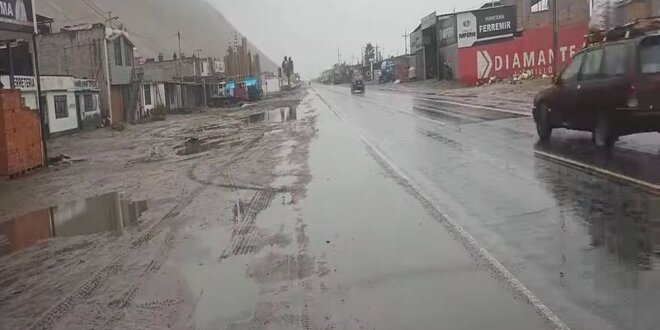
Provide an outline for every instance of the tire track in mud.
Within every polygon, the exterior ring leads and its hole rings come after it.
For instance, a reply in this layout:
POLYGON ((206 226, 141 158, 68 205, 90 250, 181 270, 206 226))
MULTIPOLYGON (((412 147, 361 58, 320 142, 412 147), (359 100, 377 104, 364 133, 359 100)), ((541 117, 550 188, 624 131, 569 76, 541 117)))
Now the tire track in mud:
POLYGON ((113 309, 112 314, 102 326, 101 329, 113 329, 116 322, 120 320, 124 317, 126 308, 131 304, 137 293, 141 284, 152 274, 156 272, 160 269, 172 250, 173 250, 176 244, 176 238, 173 233, 169 232, 163 240, 155 258, 150 261, 140 276, 140 281, 133 283, 124 293, 121 298, 114 302, 110 302, 110 307, 113 309))
POLYGON ((231 250, 233 255, 245 255, 256 252, 259 248, 259 241, 266 234, 254 225, 257 215, 268 207, 275 196, 275 191, 271 190, 263 190, 254 194, 247 209, 237 221, 237 225, 232 233, 232 240, 233 242, 231 250))
MULTIPOLYGON (((141 248, 151 241, 155 235, 161 231, 160 225, 169 220, 177 217, 205 188, 199 188, 187 195, 160 219, 150 226, 145 233, 131 243, 130 248, 124 251, 109 264, 94 274, 77 289, 69 295, 61 300, 41 316, 31 325, 27 329, 33 330, 50 329, 54 327, 56 323, 73 310, 78 305, 82 303, 87 299, 93 296, 95 290, 110 279, 121 272, 122 264, 128 259, 130 252, 141 248)), ((127 297, 135 295, 128 290, 127 297)))

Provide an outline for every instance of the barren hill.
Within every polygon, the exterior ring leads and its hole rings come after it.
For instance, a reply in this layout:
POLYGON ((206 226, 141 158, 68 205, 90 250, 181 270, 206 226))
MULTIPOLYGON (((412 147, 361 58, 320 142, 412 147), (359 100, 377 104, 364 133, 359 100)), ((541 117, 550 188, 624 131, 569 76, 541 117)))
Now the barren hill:
MULTIPOLYGON (((119 22, 125 26, 136 45, 138 54, 145 57, 157 57, 158 53, 163 53, 167 59, 172 56, 178 49, 177 30, 181 33, 181 45, 183 52, 190 55, 196 50, 201 49, 201 56, 222 57, 226 51, 228 43, 233 41, 236 30, 217 9, 204 0, 46 0, 39 0, 37 4, 37 13, 54 18, 55 22, 53 26, 54 30, 58 31, 60 27, 80 23, 94 23, 103 22, 108 16, 108 12, 119 17, 119 22)), ((268 56, 264 54, 254 45, 250 44, 250 48, 260 54, 262 69, 274 71, 277 66, 268 56)))

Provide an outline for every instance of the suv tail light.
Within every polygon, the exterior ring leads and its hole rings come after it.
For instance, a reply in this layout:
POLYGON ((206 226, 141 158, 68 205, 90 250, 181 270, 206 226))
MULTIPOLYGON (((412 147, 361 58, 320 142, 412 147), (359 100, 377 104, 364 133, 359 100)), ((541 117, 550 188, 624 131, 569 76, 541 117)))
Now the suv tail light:
POLYGON ((633 85, 632 84, 629 88, 627 99, 627 106, 630 108, 636 108, 640 105, 639 104, 637 97, 637 90, 635 86, 633 85))

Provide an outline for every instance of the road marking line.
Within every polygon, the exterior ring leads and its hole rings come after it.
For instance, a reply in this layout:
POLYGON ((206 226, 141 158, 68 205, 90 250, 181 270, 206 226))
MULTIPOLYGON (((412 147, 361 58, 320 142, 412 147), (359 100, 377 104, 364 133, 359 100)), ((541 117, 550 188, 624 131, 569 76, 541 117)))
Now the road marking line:
POLYGON ((660 185, 658 185, 638 179, 601 168, 576 161, 563 157, 541 151, 535 150, 534 153, 536 156, 560 163, 562 163, 581 169, 585 170, 594 174, 598 174, 602 176, 614 178, 616 180, 630 185, 637 186, 654 193, 660 193, 660 185))
POLYGON ((513 110, 504 109, 486 106, 464 103, 437 98, 419 97, 421 99, 435 101, 453 105, 468 107, 487 110, 506 113, 519 115, 529 117, 533 116, 532 115, 531 111, 529 112, 513 110))
POLYGON ((454 233, 471 253, 485 261, 493 268, 494 272, 506 282, 514 292, 521 296, 549 323, 556 329, 568 330, 570 328, 511 273, 492 255, 484 248, 466 231, 455 221, 446 214, 441 211, 430 199, 424 196, 423 190, 419 187, 400 169, 375 146, 361 134, 357 132, 361 139, 376 161, 389 170, 411 189, 414 197, 424 205, 429 207, 440 215, 440 222, 452 233, 454 233))

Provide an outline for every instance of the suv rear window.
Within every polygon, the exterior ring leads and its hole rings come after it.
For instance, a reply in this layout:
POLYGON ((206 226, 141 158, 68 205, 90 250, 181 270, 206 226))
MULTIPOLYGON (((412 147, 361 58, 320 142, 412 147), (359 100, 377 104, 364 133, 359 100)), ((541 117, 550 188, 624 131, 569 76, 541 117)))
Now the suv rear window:
POLYGON ((656 73, 660 73, 660 37, 651 37, 642 41, 640 48, 640 64, 641 72, 648 74, 656 73))

